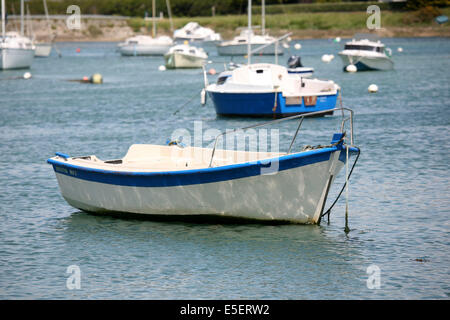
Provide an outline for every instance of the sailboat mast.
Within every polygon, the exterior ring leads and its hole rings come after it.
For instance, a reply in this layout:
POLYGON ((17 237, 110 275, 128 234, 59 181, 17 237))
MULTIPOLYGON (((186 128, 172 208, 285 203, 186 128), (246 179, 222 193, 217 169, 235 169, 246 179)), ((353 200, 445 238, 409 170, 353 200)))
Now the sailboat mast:
POLYGON ((262 0, 262 34, 264 37, 265 33, 265 0, 262 0))
POLYGON ((251 0, 248 0, 248 38, 247 51, 248 65, 252 64, 251 63, 251 2, 252 4, 251 0))
POLYGON ((155 11, 156 9, 155 0, 153 0, 152 3, 152 33, 153 38, 157 37, 156 36, 156 31, 155 16, 156 18, 155 11))
POLYGON ((21 0, 21 26, 20 33, 22 37, 24 34, 24 0, 21 0))
POLYGON ((168 0, 166 0, 166 2, 168 13, 170 24, 170 29, 173 34, 174 29, 172 17, 171 10, 170 1, 168 0))
POLYGON ((5 39, 5 31, 6 33, 5 27, 6 29, 5 22, 5 17, 6 19, 5 14, 5 0, 1 0, 2 19, 2 36, 3 42, 5 39))

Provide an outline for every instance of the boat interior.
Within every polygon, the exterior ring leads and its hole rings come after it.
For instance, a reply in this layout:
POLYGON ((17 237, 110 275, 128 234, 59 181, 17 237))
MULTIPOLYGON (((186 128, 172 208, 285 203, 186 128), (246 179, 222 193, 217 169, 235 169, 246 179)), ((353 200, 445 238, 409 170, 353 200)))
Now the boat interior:
MULTIPOLYGON (((178 145, 167 146, 142 144, 132 144, 126 155, 121 159, 108 160, 104 161, 94 155, 88 156, 67 158, 66 163, 78 166, 96 169, 120 171, 154 172, 174 171, 209 168, 213 149, 209 148, 189 147, 181 147, 178 145)), ((265 152, 254 152, 216 149, 214 155, 211 167, 223 166, 274 158, 284 155, 287 153, 265 152)), ((59 160, 60 156, 54 158, 59 160)))

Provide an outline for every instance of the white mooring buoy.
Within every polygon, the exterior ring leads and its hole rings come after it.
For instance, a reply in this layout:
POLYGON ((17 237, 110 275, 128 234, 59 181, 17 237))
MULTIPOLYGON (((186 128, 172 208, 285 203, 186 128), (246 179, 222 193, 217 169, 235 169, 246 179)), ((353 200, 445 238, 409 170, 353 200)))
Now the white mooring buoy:
POLYGON ((32 76, 30 72, 26 72, 25 74, 24 72, 23 78, 26 79, 30 79, 32 76))
POLYGON ((401 47, 400 47, 396 50, 399 52, 403 52, 403 48, 401 47))
POLYGON ((296 43, 294 46, 294 47, 296 50, 300 50, 301 48, 301 44, 300 43, 296 43))
POLYGON ((378 86, 375 84, 371 84, 368 88, 369 93, 374 93, 378 92, 378 86))
POLYGON ((163 65, 160 65, 158 68, 159 71, 165 71, 166 69, 167 68, 163 65))
POLYGON ((322 61, 326 63, 329 63, 332 59, 330 55, 326 54, 324 54, 321 58, 322 61))
POLYGON ((346 67, 346 71, 352 73, 357 72, 357 67, 353 64, 351 64, 346 67))

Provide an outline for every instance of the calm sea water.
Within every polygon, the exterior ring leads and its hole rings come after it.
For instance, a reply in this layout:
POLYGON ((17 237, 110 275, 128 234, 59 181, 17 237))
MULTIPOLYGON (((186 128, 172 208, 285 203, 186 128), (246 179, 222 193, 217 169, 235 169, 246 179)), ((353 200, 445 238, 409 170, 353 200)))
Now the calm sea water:
MULTIPOLYGON (((351 179, 349 204, 350 234, 344 234, 345 198, 339 201, 332 213, 330 222, 318 226, 204 223, 143 221, 93 216, 70 207, 61 197, 52 168, 45 161, 57 151, 77 155, 95 154, 101 158, 121 158, 132 143, 164 144, 175 129, 184 128, 193 131, 195 120, 200 120, 204 130, 242 127, 260 120, 217 118, 211 101, 204 107, 200 106, 199 92, 203 84, 201 70, 171 71, 160 72, 157 67, 163 64, 163 57, 121 57, 110 43, 58 43, 62 56, 35 60, 30 71, 33 75, 32 80, 17 80, 25 71, 2 71, 0 77, 0 299, 183 299, 448 299, 450 294, 450 196, 449 102, 450 40, 441 38, 422 39, 384 39, 385 43, 393 49, 394 71, 345 74, 337 53, 343 46, 327 40, 304 40, 300 51, 304 65, 314 67, 318 78, 335 80, 343 89, 344 105, 355 109, 355 139, 363 151, 351 179), (66 286, 69 265, 78 265, 81 271, 81 289, 69 290, 66 286), (91 75, 96 72, 103 74, 104 85, 90 85, 64 81, 91 75), (371 264, 380 267, 380 289, 369 289, 367 269, 371 264), (337 57, 327 65, 321 61, 321 55, 332 53, 337 57), (379 86, 378 94, 369 94, 366 89, 372 82, 379 86), (193 101, 173 115, 191 97, 193 101), (403 53, 397 53, 397 47, 403 47, 403 53)), ((340 120, 338 116, 306 120, 298 144, 328 143, 340 120)), ((210 66, 220 71, 230 59, 218 57, 213 47, 207 49, 213 62, 210 66)), ((295 123, 280 126, 281 147, 287 147, 295 123)), ((344 178, 342 172, 331 192, 328 205, 338 192, 344 178)), ((268 57, 255 57, 254 61, 274 61, 268 57)), ((284 65, 288 54, 279 59, 284 65)))

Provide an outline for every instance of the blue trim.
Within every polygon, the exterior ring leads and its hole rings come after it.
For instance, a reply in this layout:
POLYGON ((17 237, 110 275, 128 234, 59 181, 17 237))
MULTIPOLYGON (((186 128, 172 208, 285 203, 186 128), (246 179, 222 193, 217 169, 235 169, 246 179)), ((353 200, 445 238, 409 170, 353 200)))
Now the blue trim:
POLYGON ((66 159, 70 158, 70 156, 66 154, 58 152, 56 152, 55 155, 65 159, 68 160, 66 159))
POLYGON ((243 178, 261 175, 261 169, 270 166, 271 161, 278 160, 278 171, 282 171, 329 160, 331 153, 341 151, 343 146, 339 145, 334 147, 287 155, 278 158, 219 167, 189 170, 162 172, 126 172, 97 169, 79 166, 48 158, 47 162, 53 165, 55 172, 65 175, 84 180, 114 185, 144 187, 168 187, 210 183, 243 178))
POLYGON ((317 96, 316 105, 310 106, 305 106, 303 97, 298 104, 286 105, 286 99, 281 93, 277 93, 277 104, 274 112, 275 100, 275 92, 253 93, 229 93, 208 91, 215 107, 216 113, 220 115, 241 116, 266 116, 270 117, 275 116, 282 116, 328 110, 333 109, 336 105, 338 93, 331 95, 325 95, 317 96))

